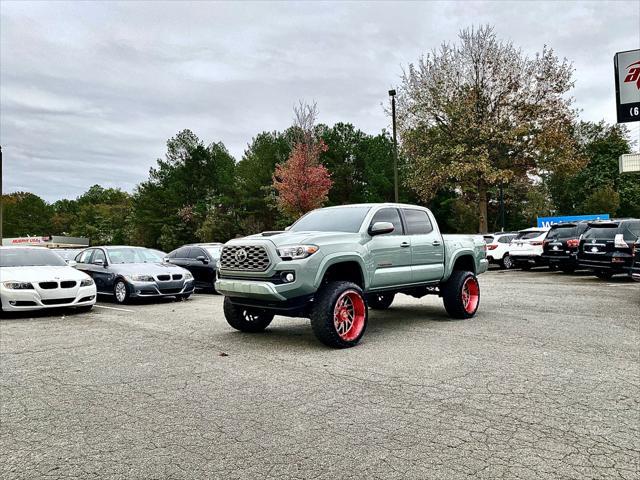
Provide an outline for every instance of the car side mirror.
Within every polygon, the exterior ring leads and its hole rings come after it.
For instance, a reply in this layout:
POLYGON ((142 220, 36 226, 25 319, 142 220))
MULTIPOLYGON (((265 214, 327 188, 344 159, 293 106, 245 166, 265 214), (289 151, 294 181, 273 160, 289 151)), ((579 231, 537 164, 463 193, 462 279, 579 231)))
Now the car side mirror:
POLYGON ((69 265, 67 266, 74 267, 74 269, 77 265, 77 262, 74 260, 68 260, 65 262, 69 265))
POLYGON ((201 255, 201 256, 196 257, 196 259, 204 264, 210 263, 209 262, 209 261, 206 257, 201 255))
POLYGON ((375 222, 369 229, 369 235, 373 236, 390 233, 396 230, 392 223, 388 222, 375 222))
POLYGON ((93 262, 91 262, 95 265, 106 267, 107 265, 106 261, 102 260, 97 260, 93 262))

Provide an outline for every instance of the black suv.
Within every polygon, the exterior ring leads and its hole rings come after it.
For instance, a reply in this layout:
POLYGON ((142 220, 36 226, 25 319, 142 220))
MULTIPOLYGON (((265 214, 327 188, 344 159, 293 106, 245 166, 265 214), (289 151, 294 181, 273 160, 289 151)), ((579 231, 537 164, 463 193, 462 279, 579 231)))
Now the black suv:
POLYGON ((169 263, 183 267, 191 272, 195 280, 196 287, 215 291, 214 285, 217 279, 217 274, 218 262, 222 245, 221 243, 203 243, 197 244, 185 245, 169 253, 165 259, 169 263))
POLYGON ((634 257, 633 264, 630 271, 633 279, 640 282, 640 237, 634 245, 634 257))
POLYGON ((620 219, 613 220, 590 222, 589 227, 581 238, 578 253, 578 266, 592 270, 598 278, 609 279, 615 274, 628 273, 633 261, 632 245, 640 238, 640 219, 620 219))
POLYGON ((577 258, 580 236, 588 229, 588 222, 570 222, 556 224, 551 226, 548 234, 543 243, 543 252, 540 258, 546 263, 548 263, 551 268, 556 267, 560 268, 563 272, 569 273, 574 272, 577 267, 577 258))

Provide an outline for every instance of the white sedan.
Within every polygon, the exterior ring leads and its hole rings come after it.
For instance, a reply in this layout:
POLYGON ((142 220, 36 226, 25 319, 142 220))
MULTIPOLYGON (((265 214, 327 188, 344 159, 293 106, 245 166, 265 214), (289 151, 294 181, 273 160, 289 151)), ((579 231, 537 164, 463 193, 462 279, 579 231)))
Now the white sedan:
POLYGON ((2 311, 7 312, 13 312, 65 307, 76 307, 83 310, 90 310, 96 301, 96 287, 93 280, 86 274, 70 266, 57 254, 44 247, 0 247, 0 299, 2 311))

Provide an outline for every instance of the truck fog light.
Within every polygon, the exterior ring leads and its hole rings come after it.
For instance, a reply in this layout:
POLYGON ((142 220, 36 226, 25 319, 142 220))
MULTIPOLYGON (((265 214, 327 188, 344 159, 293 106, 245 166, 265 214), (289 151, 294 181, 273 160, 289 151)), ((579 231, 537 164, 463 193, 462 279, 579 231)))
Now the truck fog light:
POLYGON ((286 283, 290 283, 294 281, 295 280, 295 276, 294 273, 290 272, 286 272, 288 273, 284 273, 282 278, 286 283))

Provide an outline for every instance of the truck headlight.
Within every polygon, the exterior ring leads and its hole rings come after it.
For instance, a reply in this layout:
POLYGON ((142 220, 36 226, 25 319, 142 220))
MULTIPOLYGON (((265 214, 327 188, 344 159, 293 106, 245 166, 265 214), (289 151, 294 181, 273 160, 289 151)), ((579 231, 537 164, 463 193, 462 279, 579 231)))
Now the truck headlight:
POLYGON ((93 279, 89 278, 82 280, 80 284, 81 287, 86 287, 94 285, 94 283, 93 279))
POLYGON ((4 287, 8 289, 19 290, 34 289, 33 285, 32 284, 28 282, 10 281, 5 281, 7 282, 3 282, 4 287))
POLYGON ((153 282, 155 281, 153 277, 148 275, 141 275, 135 274, 137 275, 130 275, 126 277, 132 281, 139 282, 153 282))
POLYGON ((319 247, 314 245, 294 245, 290 246, 285 246, 277 249, 278 256, 283 259, 289 259, 293 260, 306 258, 315 253, 319 250, 319 247))

